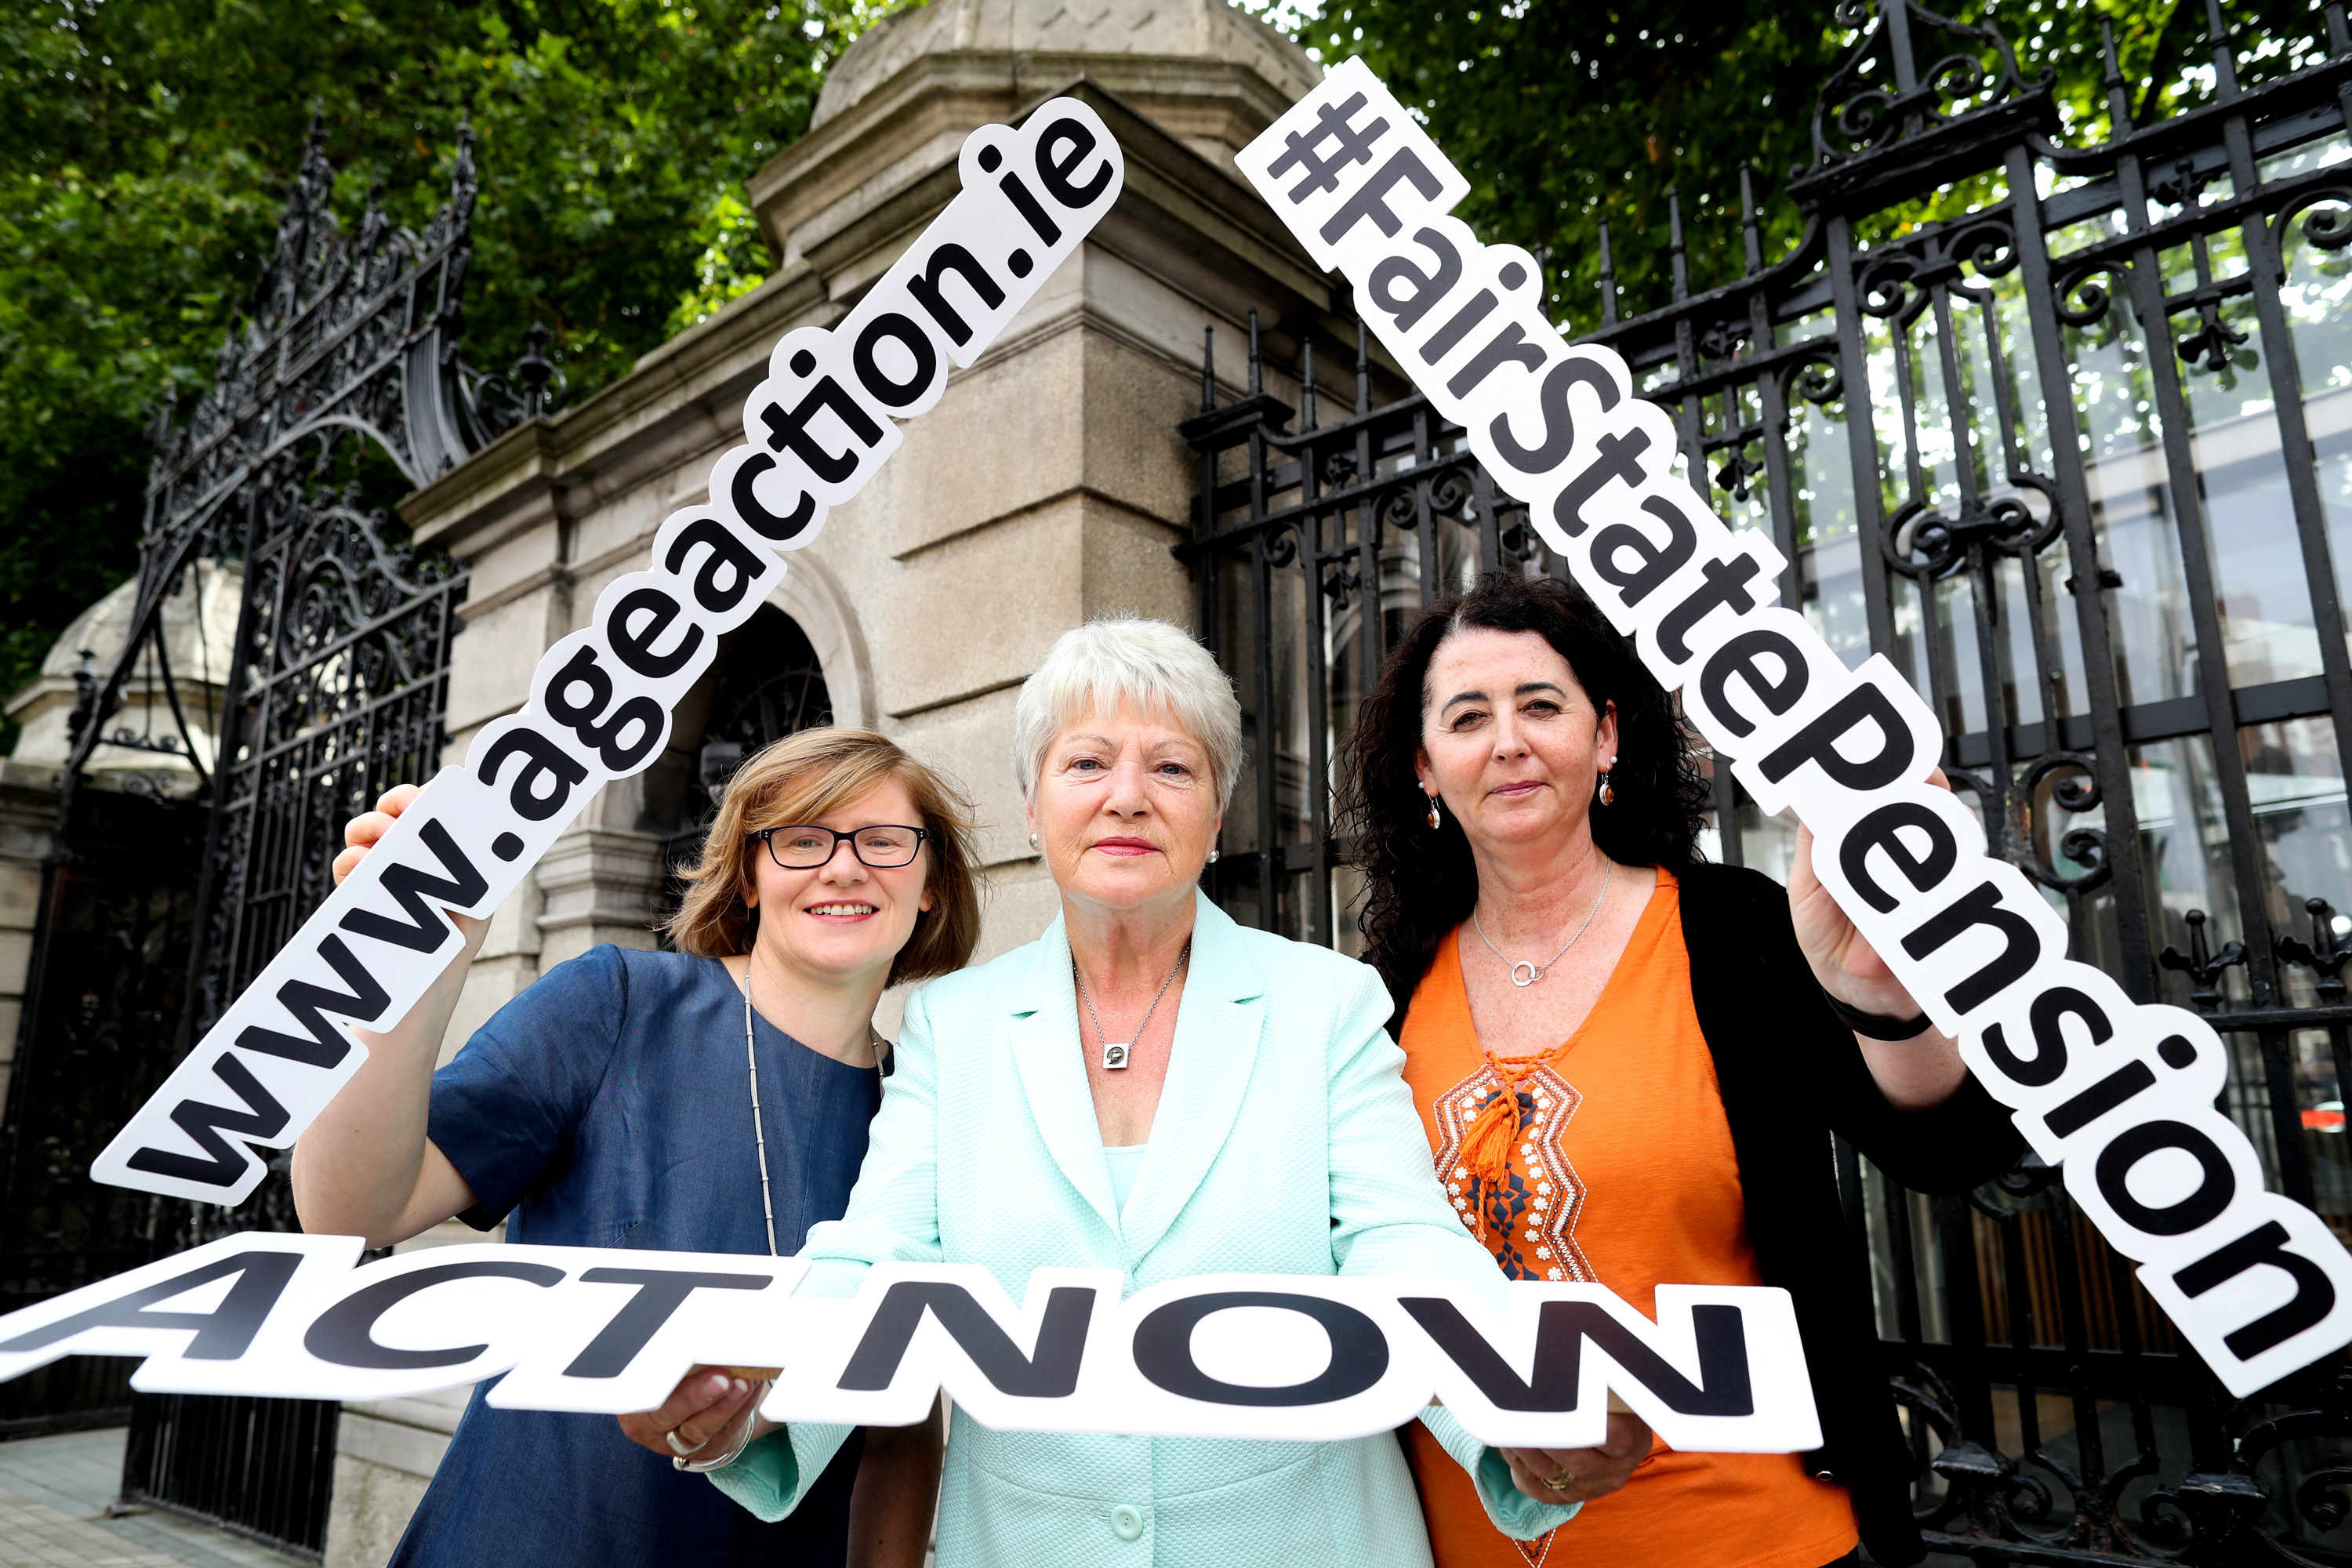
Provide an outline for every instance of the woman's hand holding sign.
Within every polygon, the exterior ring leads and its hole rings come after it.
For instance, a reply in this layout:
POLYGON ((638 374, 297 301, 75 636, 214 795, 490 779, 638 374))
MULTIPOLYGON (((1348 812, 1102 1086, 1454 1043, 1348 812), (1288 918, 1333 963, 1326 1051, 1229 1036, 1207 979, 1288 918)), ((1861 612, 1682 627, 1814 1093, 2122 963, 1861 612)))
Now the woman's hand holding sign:
MULTIPOLYGON (((406 1239, 472 1206, 476 1196, 464 1178, 425 1135, 431 1075, 471 963, 481 945, 489 921, 450 911, 463 941, 428 992, 393 1029, 381 1034, 354 1030, 370 1053, 356 1073, 296 1143, 291 1173, 297 1205, 305 1228, 314 1233, 362 1234, 373 1247, 406 1239)), ((422 792, 405 783, 384 793, 373 810, 353 818, 345 826, 346 847, 332 862, 337 884, 348 878, 422 792)))
POLYGON ((758 1437, 776 1429, 776 1425, 757 1415, 757 1406, 769 1384, 731 1374, 737 1370, 702 1364, 690 1370, 664 1404, 652 1411, 619 1416, 621 1429, 631 1440, 657 1454, 681 1461, 681 1468, 733 1457, 758 1437))
POLYGON ((1564 1450, 1502 1447, 1496 1450, 1507 1464, 1514 1482, 1522 1494, 1549 1504, 1581 1503, 1621 1490, 1653 1453, 1653 1430, 1637 1415, 1613 1408, 1608 1417, 1608 1436, 1599 1447, 1564 1450))
MULTIPOLYGON (((1813 833, 1801 822, 1788 882, 1790 909, 1798 942, 1825 994, 1854 1012, 1892 1020, 1919 1018, 1923 1010, 1813 872, 1813 833)), ((1968 1073, 1956 1042, 1929 1025, 1906 1040, 1889 1042, 1857 1032, 1856 1040, 1882 1094, 1900 1110, 1924 1110, 1942 1103, 1958 1089, 1968 1073)), ((1939 767, 1929 781, 1948 792, 1950 784, 1939 767)))
MULTIPOLYGON (((943 1395, 927 1420, 908 1427, 867 1426, 863 1458, 852 1495, 848 1562, 850 1568, 911 1568, 924 1562, 930 1543, 930 1522, 942 1468, 945 1414, 943 1395)), ((617 1417, 626 1437, 687 1470, 717 1469, 739 1458, 750 1444, 781 1427, 757 1413, 770 1381, 741 1376, 759 1368, 694 1366, 657 1409, 617 1417)))
MULTIPOLYGON (((625 1436, 643 1447, 677 1462, 681 1468, 715 1468, 738 1458, 751 1443, 780 1427, 757 1412, 770 1384, 740 1375, 748 1369, 706 1365, 694 1366, 658 1408, 617 1418, 625 1436)), ((1598 1447, 1566 1449, 1498 1447, 1517 1489, 1548 1505, 1578 1504, 1621 1490, 1654 1452, 1654 1430, 1638 1415, 1619 1406, 1612 1395, 1606 1438, 1598 1447)), ((888 1439, 901 1429, 871 1428, 867 1440, 888 1439)))
MULTIPOLYGON (((351 819, 344 827, 346 847, 337 854, 331 867, 334 883, 339 886, 358 868, 367 854, 422 793, 421 785, 401 783, 381 795, 374 808, 351 819)), ((470 945, 469 958, 488 921, 451 910, 450 917, 470 945)))

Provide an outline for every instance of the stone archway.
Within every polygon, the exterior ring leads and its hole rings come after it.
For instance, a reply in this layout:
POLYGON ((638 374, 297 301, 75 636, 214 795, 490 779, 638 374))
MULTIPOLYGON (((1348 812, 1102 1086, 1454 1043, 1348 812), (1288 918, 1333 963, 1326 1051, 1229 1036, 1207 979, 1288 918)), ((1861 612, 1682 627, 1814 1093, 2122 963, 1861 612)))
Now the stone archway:
MULTIPOLYGON (((665 865, 672 869, 696 858, 730 778, 742 761, 765 745, 802 730, 837 722, 838 716, 820 653, 803 624, 770 604, 728 637, 704 682, 709 689, 700 743, 693 750, 694 772, 677 796, 676 823, 665 843, 665 865)), ((664 910, 675 906, 675 883, 664 889, 664 910)))
MULTIPOLYGON (((831 670, 803 624, 771 602, 722 640, 711 666, 674 710, 671 733, 662 757, 638 775, 608 786, 592 821, 560 838, 533 875, 542 904, 536 920, 541 943, 533 971, 539 973, 604 942, 649 948, 662 943, 659 928, 678 900, 677 868, 696 857, 729 778, 745 756, 783 735, 835 720, 831 670)), ((841 627, 820 621, 818 630, 838 635, 841 627)))
POLYGON ((814 651, 830 699, 834 722, 872 729, 879 727, 871 658, 862 625, 846 592, 824 562, 806 551, 794 554, 784 579, 769 597, 769 604, 796 623, 814 651))

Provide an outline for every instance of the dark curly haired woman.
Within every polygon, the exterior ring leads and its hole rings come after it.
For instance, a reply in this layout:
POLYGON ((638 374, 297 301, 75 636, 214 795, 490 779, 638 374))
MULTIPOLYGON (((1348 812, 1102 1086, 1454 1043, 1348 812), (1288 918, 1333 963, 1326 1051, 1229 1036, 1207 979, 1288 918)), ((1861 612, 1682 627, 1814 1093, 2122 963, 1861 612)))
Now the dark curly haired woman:
POLYGON ((1793 1294, 1826 1442, 1811 1456, 1654 1453, 1631 1481, 1539 1542, 1498 1535, 1443 1454, 1413 1452, 1437 1568, 1530 1568, 1559 1540, 1574 1568, 1822 1568, 1866 1542, 1879 1563, 1906 1564, 1924 1554, 1905 1492, 1910 1465, 1879 1367, 1866 1270, 1853 1248, 1834 1182, 1831 1134, 1841 1133, 1900 1183, 1931 1192, 1962 1191, 2001 1172, 2019 1148, 2013 1128, 1810 872, 1810 837, 1801 834, 1788 889, 1752 871, 1703 863, 1696 846, 1706 790, 1671 700, 1588 599, 1563 584, 1496 574, 1428 613, 1396 646, 1349 742, 1343 806, 1366 878, 1365 955, 1389 984, 1411 1087, 1455 1210, 1514 1279, 1600 1282, 1653 1314, 1654 1287, 1668 1282, 1782 1286, 1793 1294))

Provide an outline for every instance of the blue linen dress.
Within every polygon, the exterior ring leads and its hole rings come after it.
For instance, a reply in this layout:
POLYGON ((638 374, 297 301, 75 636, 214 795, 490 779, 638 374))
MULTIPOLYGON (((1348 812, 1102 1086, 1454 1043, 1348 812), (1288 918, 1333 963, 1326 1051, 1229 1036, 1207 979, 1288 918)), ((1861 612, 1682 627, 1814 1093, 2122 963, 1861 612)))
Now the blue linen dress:
MULTIPOLYGON (((554 968, 495 1015, 432 1080, 428 1135, 474 1189, 478 1205, 462 1217, 486 1230, 509 1215, 508 1239, 518 1243, 764 1254, 768 1252, 742 1037, 742 994, 717 961, 603 946, 554 968)), ((700 1479, 627 1440, 611 1416, 499 1410, 487 1405, 480 1384, 392 1562, 398 1568, 635 1568, 688 1563, 706 1568, 753 1563, 817 1568, 843 1563, 856 1444, 826 1468, 814 1508, 765 1525, 700 1479)), ((780 1253, 797 1252, 810 1226, 844 1214, 881 1096, 878 1078, 804 1046, 754 1016, 761 1110, 780 1253)))

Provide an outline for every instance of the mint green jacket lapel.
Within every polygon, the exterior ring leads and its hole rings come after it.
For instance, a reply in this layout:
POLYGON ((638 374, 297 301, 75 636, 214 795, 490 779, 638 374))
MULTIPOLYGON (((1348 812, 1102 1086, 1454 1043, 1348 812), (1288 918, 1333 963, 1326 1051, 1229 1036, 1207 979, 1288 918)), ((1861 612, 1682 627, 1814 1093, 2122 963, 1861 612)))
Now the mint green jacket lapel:
POLYGON ((1121 1239, 1130 1267, 1164 1236, 1222 1152, 1242 1104, 1255 1064, 1261 1028, 1264 983, 1230 916, 1198 893, 1193 952, 1179 1005, 1173 1052, 1150 1137, 1150 1152, 1123 1215, 1116 1206, 1082 1057, 1066 927, 1060 918, 1042 935, 1011 1005, 1013 1051, 1031 1116, 1066 1180, 1121 1239))
POLYGON ((1011 1047, 1029 1110, 1041 1137, 1067 1182, 1115 1234, 1119 1219, 1100 1142, 1099 1127, 1080 1052, 1070 950, 1065 921, 1058 916, 1032 949, 1032 959, 1011 1000, 1011 1047))
POLYGON ((1230 916, 1198 893, 1192 957, 1181 1004, 1170 1066, 1151 1130, 1149 1152, 1119 1225, 1129 1265, 1132 1267, 1161 1239, 1223 1152, 1253 1076, 1263 1020, 1264 981, 1230 916))

